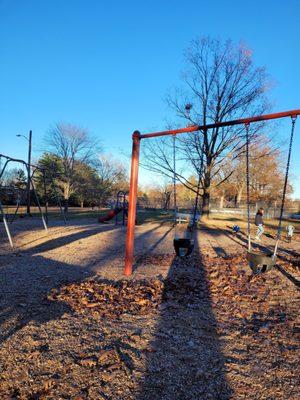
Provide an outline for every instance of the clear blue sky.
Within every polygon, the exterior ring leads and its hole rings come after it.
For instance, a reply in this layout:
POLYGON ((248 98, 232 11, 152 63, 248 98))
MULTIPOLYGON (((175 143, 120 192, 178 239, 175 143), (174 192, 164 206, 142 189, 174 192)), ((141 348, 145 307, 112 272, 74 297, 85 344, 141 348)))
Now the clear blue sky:
MULTIPOLYGON (((183 51, 192 39, 204 35, 246 42, 253 50, 257 65, 266 66, 276 83, 272 96, 275 111, 300 108, 300 53, 299 49, 300 1, 294 0, 190 1, 153 1, 49 0, 0 0, 0 122, 1 152, 18 157, 26 158, 25 140, 15 137, 16 133, 25 133, 32 128, 34 136, 34 156, 38 155, 44 134, 55 121, 66 121, 81 125, 87 128, 96 136, 101 138, 106 151, 116 154, 130 149, 131 134, 134 129, 147 130, 164 128, 166 119, 171 117, 164 101, 164 96, 169 88, 179 83, 180 72, 183 66, 183 51)), ((297 194, 300 198, 300 124, 299 120, 294 149, 293 166, 294 183, 297 187, 297 194)))

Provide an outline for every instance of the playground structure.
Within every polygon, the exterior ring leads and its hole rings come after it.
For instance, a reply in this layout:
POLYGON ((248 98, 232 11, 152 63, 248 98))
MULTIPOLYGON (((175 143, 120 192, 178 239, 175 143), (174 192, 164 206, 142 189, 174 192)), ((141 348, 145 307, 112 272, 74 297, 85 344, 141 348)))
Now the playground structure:
MULTIPOLYGON (((181 257, 185 257, 191 254, 194 248, 194 238, 197 225, 200 215, 198 212, 198 207, 200 192, 200 187, 201 179, 203 171, 203 148, 204 142, 202 145, 202 150, 200 164, 200 169, 198 175, 198 180, 194 205, 193 209, 191 213, 178 213, 177 202, 176 168, 176 135, 173 135, 173 185, 174 207, 174 221, 175 231, 173 243, 174 249, 177 256, 181 257)), ((192 106, 189 103, 186 107, 187 112, 189 113, 192 106)))
POLYGON ((128 206, 127 208, 128 203, 126 199, 127 193, 123 191, 119 191, 117 194, 117 199, 114 205, 114 208, 108 212, 105 216, 101 217, 98 218, 98 222, 101 223, 105 223, 115 218, 115 225, 118 225, 118 217, 121 212, 122 214, 122 223, 123 227, 125 224, 125 220, 128 215, 128 206))
MULTIPOLYGON (((38 209, 42 220, 43 226, 46 231, 48 230, 48 220, 47 193, 47 187, 46 183, 48 178, 50 178, 51 185, 54 191, 56 199, 60 209, 60 212, 63 218, 65 225, 66 223, 66 218, 57 192, 53 181, 52 176, 46 169, 36 165, 27 163, 23 160, 10 157, 0 153, 0 162, 2 158, 5 160, 4 164, 0 171, 0 181, 5 171, 10 162, 16 163, 27 168, 28 174, 28 180, 29 184, 24 192, 28 192, 28 189, 33 191, 38 209), (43 210, 38 196, 36 190, 34 182, 34 176, 38 170, 42 175, 45 196, 45 200, 44 211, 43 210)), ((1 190, 0 192, 0 210, 6 233, 10 244, 13 249, 14 245, 10 231, 9 224, 13 222, 17 215, 21 204, 21 198, 19 194, 18 195, 16 204, 16 208, 12 218, 9 221, 7 214, 5 213, 3 205, 1 199, 1 190)), ((17 189, 11 188, 4 188, 10 190, 15 190, 17 189)), ((28 193, 27 194, 28 199, 28 193)))
MULTIPOLYGON (((124 227, 126 217, 128 217, 128 204, 126 199, 127 193, 128 192, 123 191, 119 191, 117 194, 117 199, 116 206, 117 208, 121 208, 122 214, 122 224, 124 227)), ((115 217, 115 225, 118 225, 118 219, 119 213, 117 213, 115 217)))
POLYGON ((175 223, 174 221, 175 230, 173 244, 176 255, 180 257, 184 257, 189 255, 192 253, 194 246, 194 237, 195 231, 200 215, 197 211, 195 206, 195 211, 191 214, 175 212, 175 223))
POLYGON ((27 189, 18 188, 10 186, 1 186, 0 189, 1 193, 0 198, 4 197, 7 198, 10 203, 14 203, 16 205, 15 210, 12 216, 8 222, 13 223, 19 211, 19 210, 26 201, 28 197, 27 194, 27 189))
POLYGON ((194 125, 178 129, 142 134, 138 131, 134 131, 132 138, 132 151, 130 181, 128 220, 126 241, 124 273, 128 276, 132 274, 132 270, 134 258, 134 241, 136 213, 139 162, 140 148, 141 139, 148 139, 156 137, 171 136, 176 137, 176 135, 184 133, 203 132, 215 128, 220 128, 228 126, 240 125, 244 125, 246 129, 247 169, 247 187, 248 221, 248 249, 247 256, 249 260, 249 265, 252 261, 255 267, 259 265, 268 265, 272 266, 276 261, 276 253, 279 241, 281 237, 281 225, 283 214, 286 193, 286 189, 289 170, 289 166, 293 139, 295 122, 298 115, 300 115, 300 109, 287 111, 257 116, 223 122, 219 122, 205 125, 194 125), (286 169, 284 189, 283 193, 281 210, 278 229, 277 239, 274 251, 271 258, 268 254, 252 254, 251 249, 250 222, 249 187, 249 127, 251 123, 283 118, 292 117, 292 126, 287 166, 286 169))

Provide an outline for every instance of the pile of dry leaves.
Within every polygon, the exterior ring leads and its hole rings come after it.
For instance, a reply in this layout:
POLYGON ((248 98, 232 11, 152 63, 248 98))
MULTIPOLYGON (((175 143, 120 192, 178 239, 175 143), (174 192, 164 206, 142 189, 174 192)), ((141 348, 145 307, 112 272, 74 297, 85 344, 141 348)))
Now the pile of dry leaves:
POLYGON ((79 312, 89 309, 94 316, 99 316, 107 318, 117 318, 124 314, 130 314, 135 315, 147 313, 150 309, 155 308, 161 303, 164 285, 163 280, 159 278, 144 280, 132 280, 110 281, 96 278, 80 283, 76 283, 65 286, 58 290, 54 288, 48 296, 48 300, 62 301, 68 304, 74 311, 79 312))
POLYGON ((77 312, 81 312, 88 311, 93 317, 112 319, 119 318, 124 315, 143 315, 147 314, 152 310, 157 309, 162 302, 169 302, 186 304, 196 302, 202 296, 208 296, 203 291, 203 283, 200 282, 184 270, 184 262, 188 262, 188 260, 181 260, 182 267, 182 271, 178 271, 171 276, 166 278, 160 276, 153 278, 137 280, 138 279, 116 281, 104 280, 97 277, 82 282, 69 284, 59 289, 52 289, 47 298, 51 301, 59 301, 69 305, 71 309, 77 312))

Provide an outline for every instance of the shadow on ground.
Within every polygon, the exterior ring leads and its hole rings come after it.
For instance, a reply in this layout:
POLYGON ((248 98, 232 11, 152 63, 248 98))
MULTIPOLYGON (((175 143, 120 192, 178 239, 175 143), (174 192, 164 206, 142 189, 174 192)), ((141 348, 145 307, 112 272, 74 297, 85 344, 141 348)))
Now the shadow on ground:
POLYGON ((177 399, 186 400, 195 399, 199 400, 215 399, 224 400, 230 398, 232 391, 226 379, 224 359, 216 329, 217 324, 213 313, 209 288, 202 256, 197 245, 194 254, 184 261, 174 258, 169 270, 168 277, 169 284, 166 284, 163 296, 166 303, 166 309, 162 310, 151 345, 152 350, 148 357, 145 378, 141 380, 138 392, 134 398, 138 400, 172 400, 177 399))
MULTIPOLYGON (((282 240, 279 244, 277 256, 279 261, 276 266, 276 270, 296 286, 300 288, 300 280, 287 271, 285 269, 279 262, 287 262, 299 267, 300 253, 294 250, 288 249, 282 246, 282 240)), ((222 228, 209 228, 209 233, 214 236, 225 235, 232 241, 241 246, 241 249, 244 249, 246 255, 248 244, 248 240, 246 235, 241 232, 234 235, 230 229, 222 228)), ((252 242, 252 246, 253 250, 259 251, 263 253, 268 253, 274 249, 275 241, 274 238, 273 244, 269 244, 255 243, 252 242)), ((227 254, 224 248, 213 247, 213 248, 217 255, 221 257, 226 258, 227 254)))

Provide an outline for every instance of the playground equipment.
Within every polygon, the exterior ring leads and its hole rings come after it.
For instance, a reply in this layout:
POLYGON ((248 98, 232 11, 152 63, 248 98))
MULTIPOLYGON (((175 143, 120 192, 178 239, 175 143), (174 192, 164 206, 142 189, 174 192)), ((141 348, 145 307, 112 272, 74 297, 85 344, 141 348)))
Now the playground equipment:
MULTIPOLYGON (((124 227, 126 217, 128 217, 128 203, 126 199, 127 193, 128 192, 120 191, 117 193, 117 197, 116 206, 117 208, 121 209, 122 213, 122 224, 124 227)), ((115 225, 118 225, 118 217, 120 213, 117 213, 115 217, 115 225)))
POLYGON ((9 220, 10 223, 13 223, 18 213, 20 217, 20 218, 25 216, 28 214, 19 214, 19 210, 22 206, 22 204, 27 206, 27 190, 24 189, 11 186, 1 186, 0 189, 0 198, 4 198, 3 197, 7 198, 9 202, 15 204, 15 210, 13 214, 9 220))
MULTIPOLYGON (((27 185, 27 190, 32 190, 34 194, 36 203, 41 217, 44 228, 47 232, 48 228, 48 219, 47 198, 46 175, 49 179, 50 176, 51 186, 53 187, 58 204, 65 223, 66 225, 66 219, 64 213, 62 209, 61 203, 54 184, 51 173, 44 168, 31 164, 29 164, 23 160, 14 158, 1 154, 0 155, 0 164, 1 166, 2 157, 5 161, 0 173, 0 182, 8 165, 12 162, 25 166, 28 171, 30 171, 28 178, 30 185, 27 185), (42 174, 44 186, 45 196, 46 201, 45 204, 45 212, 43 212, 35 187, 34 180, 34 174, 38 171, 42 174)), ((3 205, 1 199, 1 190, 0 192, 0 211, 8 239, 12 249, 14 246, 9 226, 9 222, 14 222, 13 221, 17 215, 20 207, 21 197, 17 198, 16 210, 15 211, 11 221, 9 221, 8 217, 4 211, 3 205)), ((14 190, 11 187, 10 190, 14 190)))
MULTIPOLYGON (((136 213, 137 192, 138 184, 139 152, 140 154, 140 143, 142 139, 148 139, 156 137, 160 137, 185 133, 191 133, 199 131, 205 131, 209 129, 238 125, 244 125, 249 128, 249 124, 261 121, 271 120, 280 118, 291 117, 295 120, 296 116, 300 115, 300 109, 294 110, 257 116, 229 121, 215 123, 204 125, 194 125, 178 129, 142 134, 138 131, 134 131, 132 138, 133 142, 132 147, 131 172, 130 177, 129 206, 125 256, 125 264, 124 271, 125 275, 129 275, 132 273, 132 269, 134 253, 134 233, 136 213)), ((284 192, 280 221, 279 225, 280 231, 275 248, 275 258, 276 256, 277 248, 281 233, 281 225, 285 196, 284 192)), ((261 265, 256 263, 253 255, 251 261, 257 265, 261 265)), ((288 161, 286 181, 288 177, 289 161, 288 161)), ((250 227, 248 223, 248 236, 250 236, 250 227)), ((293 138, 293 127, 292 129, 291 141, 293 138)), ((249 136, 246 144, 249 146, 249 136)), ((250 251, 248 251, 250 258, 251 256, 250 251)), ((260 261, 266 262, 262 258, 260 261)), ((292 126, 294 127, 294 122, 292 126)), ((287 184, 285 184, 286 189, 287 184)))
POLYGON ((198 175, 197 191, 196 192, 194 208, 192 213, 179 213, 177 207, 177 200, 176 169, 176 137, 174 134, 173 139, 173 169, 174 173, 173 178, 174 211, 174 223, 175 227, 174 234, 173 244, 176 255, 180 257, 184 257, 190 255, 194 248, 194 238, 195 232, 200 215, 198 211, 198 201, 200 192, 200 188, 201 178, 203 170, 203 147, 202 149, 200 165, 200 169, 198 175))
POLYGON ((101 217, 98 218, 98 222, 101 223, 105 223, 109 221, 118 215, 122 210, 123 209, 115 207, 114 209, 109 211, 105 216, 101 217))
POLYGON ((276 241, 273 252, 269 250, 262 252, 257 252, 252 250, 251 242, 250 221, 250 167, 249 169, 250 161, 250 156, 249 147, 250 143, 249 134, 250 122, 245 122, 246 136, 246 161, 247 207, 247 225, 248 247, 247 257, 250 267, 254 273, 266 272, 273 268, 277 260, 277 252, 280 239, 281 241, 282 229, 282 223, 287 189, 291 155, 296 120, 298 114, 294 113, 290 114, 291 120, 291 129, 288 154, 285 175, 279 220, 278 224, 276 241))
POLYGON ((111 210, 104 216, 98 218, 98 222, 101 223, 105 223, 109 221, 114 218, 115 218, 115 225, 118 225, 118 216, 122 211, 122 224, 124 227, 125 223, 125 219, 128 215, 128 209, 127 205, 128 205, 126 198, 127 193, 123 191, 119 191, 117 194, 117 199, 115 205, 115 207, 111 210))
POLYGON ((200 215, 199 213, 195 214, 195 213, 190 214, 184 213, 180 213, 176 212, 175 228, 173 244, 176 255, 180 257, 184 257, 190 255, 194 248, 194 238, 196 226, 199 219, 200 215))

